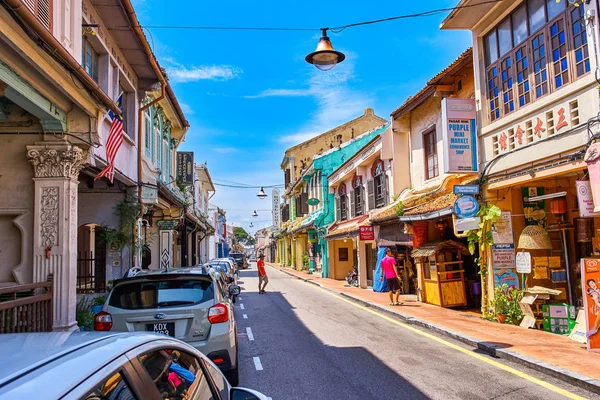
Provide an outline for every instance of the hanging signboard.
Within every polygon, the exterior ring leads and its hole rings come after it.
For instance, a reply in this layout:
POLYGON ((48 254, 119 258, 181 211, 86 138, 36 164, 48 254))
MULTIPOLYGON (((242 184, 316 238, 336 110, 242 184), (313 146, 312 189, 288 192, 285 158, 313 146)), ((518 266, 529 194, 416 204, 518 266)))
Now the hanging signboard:
POLYGON ((546 214, 546 205, 545 200, 533 202, 528 201, 529 197, 539 196, 544 195, 545 187, 523 187, 522 189, 523 205, 525 221, 526 225, 539 225, 546 227, 547 223, 546 214))
POLYGON ((156 204, 158 201, 158 187, 148 186, 145 186, 145 185, 140 188, 142 196, 142 203, 145 204, 156 204))
POLYGON ((362 241, 368 241, 375 240, 374 231, 374 227, 372 226, 362 226, 360 227, 359 228, 359 239, 362 241))
POLYGON ((456 194, 465 195, 463 194, 475 195, 480 193, 480 186, 478 185, 454 185, 453 188, 453 192, 456 194))
POLYGON ((477 199, 470 195, 464 195, 457 198, 454 204, 454 212, 458 219, 471 218, 476 216, 479 210, 479 205, 477 199))
POLYGON ((176 166, 177 168, 176 174, 176 178, 181 184, 186 185, 192 185, 194 180, 194 152, 177 152, 176 166))
POLYGON ((594 208, 594 212, 600 212, 600 142, 596 142, 591 144, 587 150, 584 159, 588 167, 588 171, 592 189, 592 195, 594 202, 595 207, 594 208))
POLYGON ((516 269, 518 273, 528 274, 531 273, 532 264, 531 259, 531 254, 528 252, 519 252, 516 256, 516 269))
POLYGON ((600 213, 594 213, 594 201, 592 195, 592 189, 590 181, 579 181, 579 180, 575 182, 576 184, 577 196, 579 209, 579 213, 581 218, 600 216, 600 213))
POLYGON ((442 101, 442 129, 444 149, 444 173, 478 173, 476 118, 475 105, 475 99, 444 98, 442 101))
POLYGON ((157 224, 159 228, 159 230, 173 230, 177 227, 178 223, 178 221, 176 220, 160 220, 162 221, 158 221, 157 224))
POLYGON ((581 265, 584 312, 586 317, 586 335, 588 339, 587 344, 588 351, 600 352, 600 260, 596 259, 581 259, 581 265))
POLYGON ((481 222, 481 217, 472 217, 474 218, 453 219, 453 224, 454 222, 456 232, 461 233, 472 230, 476 230, 479 229, 479 225, 481 222))
POLYGON ((273 224, 275 227, 280 228, 281 226, 281 210, 280 197, 280 193, 278 189, 274 188, 272 191, 272 212, 273 224))
POLYGON ((513 244, 514 242, 512 223, 512 216, 510 211, 502 211, 500 216, 491 224, 491 229, 493 241, 496 244, 513 244))

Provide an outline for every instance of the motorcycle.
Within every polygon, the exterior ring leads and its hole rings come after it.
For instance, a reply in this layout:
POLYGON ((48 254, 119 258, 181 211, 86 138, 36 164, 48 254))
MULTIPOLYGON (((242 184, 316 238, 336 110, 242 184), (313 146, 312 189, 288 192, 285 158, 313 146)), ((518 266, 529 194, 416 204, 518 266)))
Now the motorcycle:
POLYGON ((353 269, 349 271, 349 272, 346 278, 347 283, 351 286, 357 287, 359 286, 358 279, 358 272, 357 267, 353 267, 353 269))

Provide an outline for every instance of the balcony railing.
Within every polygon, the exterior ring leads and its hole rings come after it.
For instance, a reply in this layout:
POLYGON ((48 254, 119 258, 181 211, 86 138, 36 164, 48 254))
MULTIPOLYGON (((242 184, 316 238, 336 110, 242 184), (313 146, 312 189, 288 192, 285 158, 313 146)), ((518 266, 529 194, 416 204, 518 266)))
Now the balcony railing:
POLYGON ((44 332, 52 331, 52 323, 53 319, 52 312, 53 306, 52 281, 6 287, 0 289, 0 333, 44 332))

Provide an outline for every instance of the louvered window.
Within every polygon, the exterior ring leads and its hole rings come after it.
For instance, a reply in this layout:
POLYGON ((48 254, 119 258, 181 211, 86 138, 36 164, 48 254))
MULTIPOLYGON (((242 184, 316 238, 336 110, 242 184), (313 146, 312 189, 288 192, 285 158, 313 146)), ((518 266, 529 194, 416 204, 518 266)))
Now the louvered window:
POLYGON ((52 0, 24 0, 25 4, 45 28, 51 31, 52 27, 52 0))

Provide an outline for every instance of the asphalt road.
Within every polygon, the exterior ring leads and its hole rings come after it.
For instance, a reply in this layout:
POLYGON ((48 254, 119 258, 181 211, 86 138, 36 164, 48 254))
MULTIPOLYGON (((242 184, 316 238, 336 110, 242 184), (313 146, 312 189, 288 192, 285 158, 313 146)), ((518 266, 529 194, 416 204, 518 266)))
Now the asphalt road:
POLYGON ((244 289, 236 306, 240 351, 240 386, 258 390, 275 400, 290 399, 535 399, 600 398, 600 396, 516 364, 484 355, 482 360, 477 350, 446 338, 440 342, 428 336, 432 332, 401 326, 379 315, 374 315, 350 301, 332 295, 316 286, 291 277, 277 270, 267 267, 270 281, 267 287, 267 294, 259 295, 256 267, 253 263, 250 270, 241 271, 240 284, 244 289), (499 365, 509 367, 514 373, 502 369, 499 365), (533 382, 527 379, 532 377, 539 381, 533 382), (453 346, 468 350, 463 352, 453 346))

